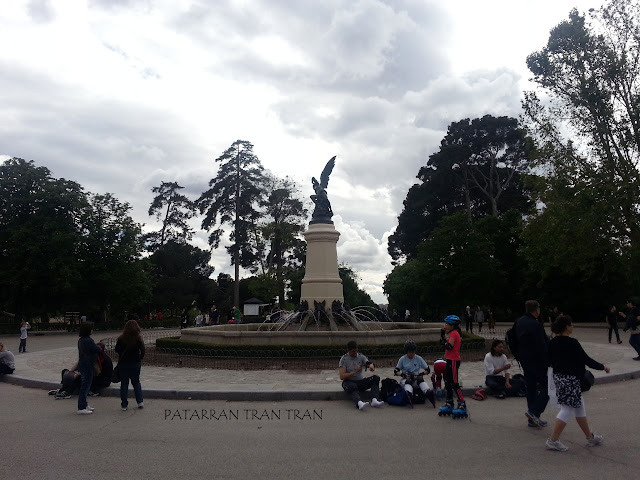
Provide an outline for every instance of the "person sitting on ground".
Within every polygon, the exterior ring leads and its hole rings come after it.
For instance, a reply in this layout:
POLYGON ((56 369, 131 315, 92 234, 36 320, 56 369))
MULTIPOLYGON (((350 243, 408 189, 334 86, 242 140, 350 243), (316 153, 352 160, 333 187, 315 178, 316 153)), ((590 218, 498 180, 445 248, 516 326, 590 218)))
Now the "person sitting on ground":
POLYGON ((15 358, 12 352, 4 349, 4 345, 0 342, 0 374, 12 374, 15 369, 15 358))
POLYGON ((50 396, 54 392, 56 400, 61 399, 67 399, 71 398, 71 395, 78 393, 81 385, 81 373, 77 369, 77 363, 70 369, 63 369, 61 373, 61 388, 56 391, 49 392, 50 396))
POLYGON ((422 392, 435 408, 435 393, 424 380, 423 375, 430 373, 430 369, 424 359, 420 356, 416 354, 417 350, 417 346, 414 341, 410 340, 404 344, 405 355, 400 358, 393 372, 402 376, 400 383, 403 387, 411 404, 412 403, 414 388, 419 388, 422 392), (421 369, 425 371, 422 374, 420 371, 421 369))
POLYGON ((339 377, 342 382, 342 387, 355 403, 358 409, 363 410, 369 406, 378 407, 384 405, 383 401, 378 400, 380 379, 376 374, 363 379, 363 368, 371 371, 375 371, 375 366, 366 356, 358 352, 358 347, 356 341, 350 341, 347 345, 348 352, 342 356, 339 362, 339 377), (359 393, 370 389, 372 398, 371 403, 362 401, 359 393))
POLYGON ((485 382, 487 386, 497 398, 501 398, 518 396, 524 387, 524 381, 518 378, 512 378, 510 371, 511 365, 508 361, 507 357, 504 353, 504 342, 497 339, 493 341, 490 352, 486 354, 484 361, 485 373, 486 375, 485 382))

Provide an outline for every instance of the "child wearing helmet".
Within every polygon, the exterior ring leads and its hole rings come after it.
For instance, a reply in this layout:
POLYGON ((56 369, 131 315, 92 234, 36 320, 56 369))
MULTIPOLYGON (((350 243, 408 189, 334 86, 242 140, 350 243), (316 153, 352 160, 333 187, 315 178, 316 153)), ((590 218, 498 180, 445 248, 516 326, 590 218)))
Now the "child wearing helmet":
POLYGON ((450 315, 445 318, 444 327, 444 331, 441 339, 441 343, 445 348, 445 353, 444 357, 446 362, 445 380, 446 398, 445 406, 440 409, 439 415, 448 415, 453 414, 453 418, 467 417, 466 405, 458 379, 458 374, 461 361, 460 353, 461 341, 460 318, 455 315, 450 315), (454 410, 453 393, 455 390, 458 400, 458 407, 454 410))
POLYGON ((424 359, 420 356, 416 354, 417 350, 417 346, 414 341, 410 340, 404 344, 405 355, 400 358, 394 371, 396 375, 403 376, 399 383, 403 386, 409 400, 410 406, 413 396, 414 388, 419 388, 426 396, 435 409, 435 395, 433 391, 424 380, 423 375, 430 373, 430 369, 424 359), (423 373, 420 372, 423 368, 423 373))

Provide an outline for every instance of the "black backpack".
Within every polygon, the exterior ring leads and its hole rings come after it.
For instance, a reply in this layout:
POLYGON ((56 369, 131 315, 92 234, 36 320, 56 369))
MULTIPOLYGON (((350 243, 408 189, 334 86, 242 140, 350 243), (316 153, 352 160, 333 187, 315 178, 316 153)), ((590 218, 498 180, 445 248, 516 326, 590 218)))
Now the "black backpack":
POLYGON ((519 361, 519 354, 518 341, 516 333, 516 328, 517 320, 510 329, 508 329, 505 334, 505 342, 509 350, 515 359, 519 361))
POLYGON ((387 401, 389 397, 393 396, 397 392, 402 392, 403 390, 399 383, 395 379, 387 378, 381 381, 380 397, 379 399, 383 401, 387 401))

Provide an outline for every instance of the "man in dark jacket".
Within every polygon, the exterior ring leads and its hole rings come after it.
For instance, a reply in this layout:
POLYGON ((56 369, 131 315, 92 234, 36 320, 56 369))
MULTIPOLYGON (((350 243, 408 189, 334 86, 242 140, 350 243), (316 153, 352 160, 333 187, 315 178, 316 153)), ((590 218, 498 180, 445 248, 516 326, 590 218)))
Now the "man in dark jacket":
POLYGON ((540 304, 535 300, 528 300, 525 304, 525 314, 517 320, 515 328, 519 352, 519 361, 523 369, 527 392, 527 405, 528 409, 525 414, 529 421, 529 426, 536 427, 544 427, 547 423, 539 418, 544 411, 549 400, 547 380, 547 359, 548 339, 543 326, 538 320, 540 313, 540 304))

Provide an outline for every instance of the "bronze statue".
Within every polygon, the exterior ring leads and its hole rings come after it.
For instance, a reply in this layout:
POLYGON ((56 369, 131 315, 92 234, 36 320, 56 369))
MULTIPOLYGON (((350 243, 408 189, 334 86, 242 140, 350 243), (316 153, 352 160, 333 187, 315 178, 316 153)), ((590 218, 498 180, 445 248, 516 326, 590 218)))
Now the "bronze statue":
POLYGON ((315 205, 310 224, 319 223, 327 223, 332 224, 331 218, 333 215, 331 205, 328 199, 326 190, 328 183, 329 177, 335 165, 335 156, 328 161, 321 174, 320 182, 317 181, 315 177, 312 177, 312 182, 315 194, 310 196, 315 205))

